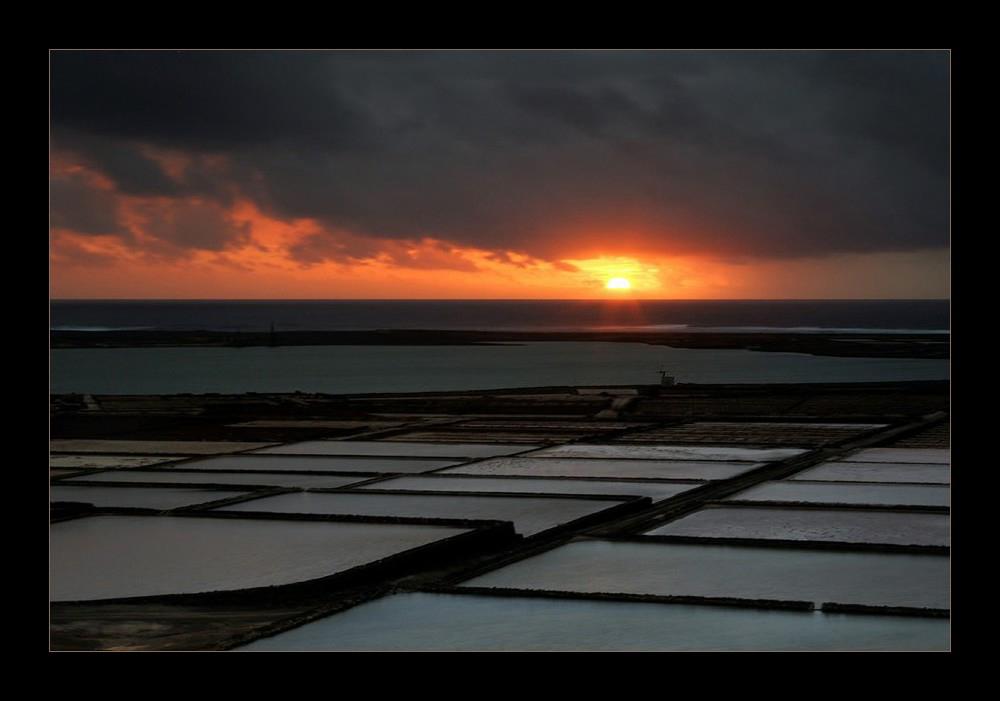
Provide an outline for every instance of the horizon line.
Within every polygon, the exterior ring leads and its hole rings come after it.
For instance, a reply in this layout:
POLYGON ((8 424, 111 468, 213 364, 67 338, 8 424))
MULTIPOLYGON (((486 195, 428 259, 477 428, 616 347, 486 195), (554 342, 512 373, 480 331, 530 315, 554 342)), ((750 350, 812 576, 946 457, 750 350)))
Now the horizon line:
POLYGON ((627 297, 579 298, 172 298, 166 297, 160 298, 72 297, 50 298, 49 302, 824 302, 907 301, 951 301, 950 297, 935 298, 925 297, 902 297, 838 298, 826 297, 804 298, 634 298, 627 297))

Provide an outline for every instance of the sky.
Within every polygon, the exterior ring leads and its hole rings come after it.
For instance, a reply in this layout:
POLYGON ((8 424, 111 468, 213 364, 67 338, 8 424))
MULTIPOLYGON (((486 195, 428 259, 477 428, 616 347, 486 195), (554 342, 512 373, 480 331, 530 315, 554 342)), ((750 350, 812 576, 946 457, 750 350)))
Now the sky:
POLYGON ((669 299, 946 298, 949 293, 949 222, 950 54, 943 51, 558 51, 54 51, 50 53, 50 294, 56 298, 290 299, 391 298, 644 298, 669 299))

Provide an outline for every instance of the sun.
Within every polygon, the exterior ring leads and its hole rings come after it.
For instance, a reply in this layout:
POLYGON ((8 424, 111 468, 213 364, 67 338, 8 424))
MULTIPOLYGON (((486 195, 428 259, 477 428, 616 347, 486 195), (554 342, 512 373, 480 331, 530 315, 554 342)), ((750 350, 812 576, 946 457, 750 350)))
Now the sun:
POLYGON ((620 277, 615 277, 608 280, 606 284, 606 289, 623 290, 631 289, 631 284, 628 279, 620 277))

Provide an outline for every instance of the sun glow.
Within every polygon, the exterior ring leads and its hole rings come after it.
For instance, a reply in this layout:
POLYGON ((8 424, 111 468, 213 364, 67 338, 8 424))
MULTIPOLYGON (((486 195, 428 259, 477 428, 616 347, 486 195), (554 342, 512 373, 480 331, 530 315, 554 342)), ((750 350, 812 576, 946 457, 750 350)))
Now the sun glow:
POLYGON ((664 272, 659 265, 624 256, 602 256, 588 259, 566 259, 562 261, 576 269, 573 274, 579 281, 581 287, 589 287, 592 293, 600 291, 618 296, 632 295, 647 296, 661 293, 663 285, 661 277, 664 272))

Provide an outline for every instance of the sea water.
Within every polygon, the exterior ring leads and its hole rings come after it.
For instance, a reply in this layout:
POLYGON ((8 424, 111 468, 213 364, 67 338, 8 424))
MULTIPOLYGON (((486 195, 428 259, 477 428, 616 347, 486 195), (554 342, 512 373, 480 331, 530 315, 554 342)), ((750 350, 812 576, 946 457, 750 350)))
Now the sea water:
POLYGON ((949 300, 651 300, 609 299, 605 300, 122 300, 118 301, 56 300, 51 305, 52 329, 98 331, 136 329, 242 331, 268 331, 272 324, 277 331, 403 329, 450 329, 568 331, 624 329, 632 331, 729 331, 733 332, 784 331, 803 333, 829 331, 840 333, 891 331, 899 333, 945 331, 949 328, 949 300))

